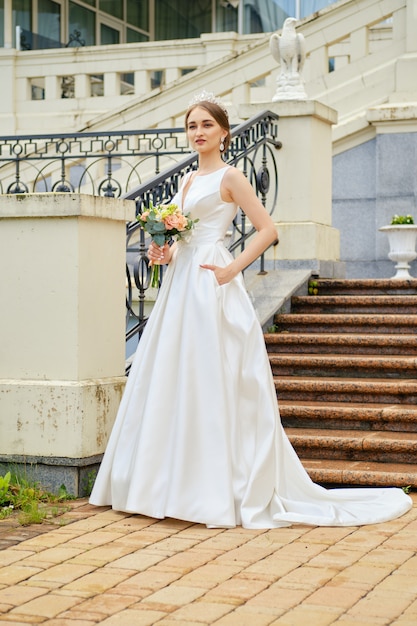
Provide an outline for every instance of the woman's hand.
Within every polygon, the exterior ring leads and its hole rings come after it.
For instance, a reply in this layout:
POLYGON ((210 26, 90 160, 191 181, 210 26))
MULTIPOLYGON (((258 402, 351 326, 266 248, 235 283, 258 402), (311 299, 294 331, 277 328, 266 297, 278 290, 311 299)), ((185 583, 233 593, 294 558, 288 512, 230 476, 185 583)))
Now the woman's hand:
POLYGON ((211 270, 214 274, 218 284, 223 285, 231 281, 234 277, 236 275, 229 266, 225 267, 221 267, 213 265, 207 264, 201 264, 200 267, 204 269, 211 270))
POLYGON ((148 249, 147 255, 152 264, 159 264, 161 265, 169 263, 171 258, 171 252, 170 247, 168 243, 166 243, 161 247, 157 245, 152 241, 148 249))

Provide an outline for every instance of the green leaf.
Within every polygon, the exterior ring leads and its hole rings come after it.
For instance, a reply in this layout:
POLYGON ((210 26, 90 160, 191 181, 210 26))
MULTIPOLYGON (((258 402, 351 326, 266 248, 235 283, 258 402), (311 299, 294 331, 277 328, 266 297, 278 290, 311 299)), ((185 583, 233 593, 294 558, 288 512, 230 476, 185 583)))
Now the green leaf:
POLYGON ((164 223, 162 222, 155 222, 153 225, 153 230, 156 232, 165 232, 166 228, 164 223))
POLYGON ((156 244, 157 245, 162 247, 164 245, 165 241, 165 237, 166 236, 157 234, 153 236, 153 240, 156 244))

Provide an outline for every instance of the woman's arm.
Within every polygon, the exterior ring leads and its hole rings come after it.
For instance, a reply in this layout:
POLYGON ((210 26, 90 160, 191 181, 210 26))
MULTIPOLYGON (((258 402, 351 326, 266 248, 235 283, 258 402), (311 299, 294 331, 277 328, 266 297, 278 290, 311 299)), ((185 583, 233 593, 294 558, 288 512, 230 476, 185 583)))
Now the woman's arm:
POLYGON ((226 267, 203 265, 201 267, 212 270, 215 274, 217 280, 220 285, 227 283, 254 261, 273 243, 278 241, 278 234, 272 219, 256 195, 255 191, 244 174, 232 166, 224 175, 221 190, 223 200, 227 202, 233 202, 240 206, 254 227, 258 231, 243 251, 226 267))

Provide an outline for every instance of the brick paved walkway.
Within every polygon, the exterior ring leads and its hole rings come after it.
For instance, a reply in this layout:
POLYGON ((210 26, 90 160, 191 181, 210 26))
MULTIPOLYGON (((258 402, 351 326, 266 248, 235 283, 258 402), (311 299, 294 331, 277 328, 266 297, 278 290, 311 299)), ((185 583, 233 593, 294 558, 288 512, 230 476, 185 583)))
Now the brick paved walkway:
POLYGON ((0 626, 39 624, 51 626, 149 626, 200 626, 211 624, 218 626, 383 626, 417 626, 417 494, 413 493, 414 508, 402 518, 374 526, 342 528, 321 528, 302 526, 273 530, 207 529, 203 526, 174 520, 157 521, 147 518, 114 512, 107 508, 93 508, 84 500, 74 501, 71 511, 51 524, 23 528, 5 519, 0 524, 0 626))

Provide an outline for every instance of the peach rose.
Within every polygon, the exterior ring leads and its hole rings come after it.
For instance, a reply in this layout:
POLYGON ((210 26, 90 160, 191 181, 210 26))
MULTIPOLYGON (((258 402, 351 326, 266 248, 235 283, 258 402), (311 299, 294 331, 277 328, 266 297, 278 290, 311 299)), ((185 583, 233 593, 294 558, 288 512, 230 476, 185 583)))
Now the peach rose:
POLYGON ((164 220, 164 223, 167 230, 176 230, 181 231, 185 229, 188 223, 188 221, 186 217, 180 213, 176 213, 167 216, 164 220))

